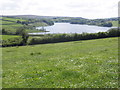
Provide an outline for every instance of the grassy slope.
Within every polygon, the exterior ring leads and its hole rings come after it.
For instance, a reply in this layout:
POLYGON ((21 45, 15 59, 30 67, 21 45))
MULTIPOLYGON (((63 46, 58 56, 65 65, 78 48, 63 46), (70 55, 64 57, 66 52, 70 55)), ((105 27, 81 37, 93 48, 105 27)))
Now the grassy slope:
POLYGON ((113 27, 118 27, 118 21, 112 21, 113 27))
POLYGON ((10 32, 16 32, 17 28, 24 26, 21 24, 15 23, 18 21, 16 20, 24 21, 26 20, 13 18, 2 17, 2 20, 1 19, 0 21, 2 21, 2 24, 1 26, 0 24, 1 27, 10 32))
MULTIPOLYGON (((16 20, 23 21, 27 21, 23 19, 12 18, 2 17, 2 21, 1 19, 0 22, 2 22, 2 26, 1 24, 0 27, 4 28, 5 30, 9 30, 11 32, 16 32, 16 31, 19 27, 23 27, 24 25, 16 23, 18 21, 16 20)), ((28 26, 28 27, 35 26, 45 26, 48 24, 44 23, 38 22, 40 23, 33 23, 28 26)), ((31 30, 32 29, 26 29, 27 32, 39 32, 39 31, 35 29, 31 30)))
POLYGON ((118 68, 118 38, 108 38, 104 39, 98 39, 94 40, 78 41, 61 43, 49 44, 36 45, 32 46, 15 47, 11 47, 3 48, 3 71, 3 87, 13 87, 11 88, 20 87, 29 87, 33 88, 37 87, 41 88, 43 87, 50 88, 54 87, 55 88, 65 87, 69 88, 69 87, 73 88, 77 87, 81 88, 88 87, 96 88, 97 87, 105 88, 110 87, 110 88, 114 87, 118 88, 118 76, 117 72, 118 68))
POLYGON ((2 17, 3 20, 8 20, 14 22, 16 22, 18 20, 23 21, 27 21, 23 19, 14 18, 2 17))

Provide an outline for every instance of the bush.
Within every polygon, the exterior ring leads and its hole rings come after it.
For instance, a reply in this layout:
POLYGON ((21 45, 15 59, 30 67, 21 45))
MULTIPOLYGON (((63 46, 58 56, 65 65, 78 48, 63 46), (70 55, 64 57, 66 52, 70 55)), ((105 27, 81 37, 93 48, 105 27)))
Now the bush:
POLYGON ((113 26, 111 22, 107 22, 105 23, 101 23, 101 26, 108 27, 112 27, 113 26))
POLYGON ((76 34, 78 33, 72 34, 53 34, 49 35, 49 34, 44 36, 44 37, 39 38, 35 38, 35 37, 31 39, 29 43, 30 45, 37 44, 53 43, 60 42, 74 41, 81 40, 87 40, 94 39, 103 38, 112 37, 116 37, 120 35, 120 31, 117 29, 110 29, 109 31, 105 32, 92 33, 88 33, 76 34))
POLYGON ((113 28, 109 30, 108 31, 108 35, 109 37, 113 37, 120 36, 120 29, 118 28, 113 28))
POLYGON ((25 30, 24 27, 20 27, 22 28, 19 28, 16 32, 17 35, 21 35, 22 37, 22 44, 25 45, 27 44, 27 39, 28 41, 29 36, 25 30))
POLYGON ((6 40, 3 40, 2 42, 2 46, 4 47, 9 46, 13 46, 26 45, 28 42, 29 45, 40 44, 52 43, 63 42, 71 41, 84 40, 96 39, 101 38, 114 37, 118 37, 120 34, 120 30, 118 29, 112 28, 114 29, 111 29, 106 32, 91 33, 87 33, 77 34, 78 33, 70 34, 48 34, 43 36, 39 38, 33 37, 30 41, 29 39, 29 43, 27 40, 28 40, 28 37, 26 33, 25 32, 21 32, 21 37, 19 38, 14 38, 6 40))
POLYGON ((99 39, 100 38, 104 38, 108 37, 108 33, 106 32, 99 32, 97 34, 99 39))
POLYGON ((1 31, 0 29, 0 34, 5 35, 15 35, 15 33, 11 30, 7 30, 3 28, 2 29, 1 31))

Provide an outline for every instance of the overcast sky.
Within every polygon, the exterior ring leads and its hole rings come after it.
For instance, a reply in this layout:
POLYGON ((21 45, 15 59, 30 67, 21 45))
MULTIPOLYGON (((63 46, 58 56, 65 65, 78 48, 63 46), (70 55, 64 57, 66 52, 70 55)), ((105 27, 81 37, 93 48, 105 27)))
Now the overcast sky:
POLYGON ((34 15, 51 16, 70 16, 75 17, 92 18, 102 18, 117 17, 118 15, 118 4, 119 0, 2 0, 0 3, 0 8, 2 12, 2 15, 34 15))

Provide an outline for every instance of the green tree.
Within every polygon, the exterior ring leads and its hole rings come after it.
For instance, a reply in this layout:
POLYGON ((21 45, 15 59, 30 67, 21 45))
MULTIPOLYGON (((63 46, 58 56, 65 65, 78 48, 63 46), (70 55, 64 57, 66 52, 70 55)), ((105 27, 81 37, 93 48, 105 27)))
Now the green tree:
POLYGON ((29 37, 28 33, 25 31, 24 27, 20 27, 22 28, 19 28, 16 32, 17 35, 21 35, 22 39, 22 44, 25 45, 27 44, 27 41, 29 37))

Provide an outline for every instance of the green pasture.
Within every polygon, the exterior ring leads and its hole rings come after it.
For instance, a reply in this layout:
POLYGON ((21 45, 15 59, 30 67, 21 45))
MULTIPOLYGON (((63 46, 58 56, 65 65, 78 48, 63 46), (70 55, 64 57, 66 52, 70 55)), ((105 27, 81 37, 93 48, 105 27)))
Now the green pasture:
POLYGON ((13 38, 19 37, 21 36, 13 35, 0 35, 1 38, 2 36, 2 40, 5 40, 13 38))
POLYGON ((113 27, 118 27, 118 21, 112 21, 113 27))
POLYGON ((93 40, 85 40, 69 42, 59 43, 44 44, 27 46, 22 46, 1 48, 3 56, 2 57, 2 68, 3 66, 2 82, 3 88, 118 88, 118 38, 116 37, 114 38, 97 39, 93 40))

